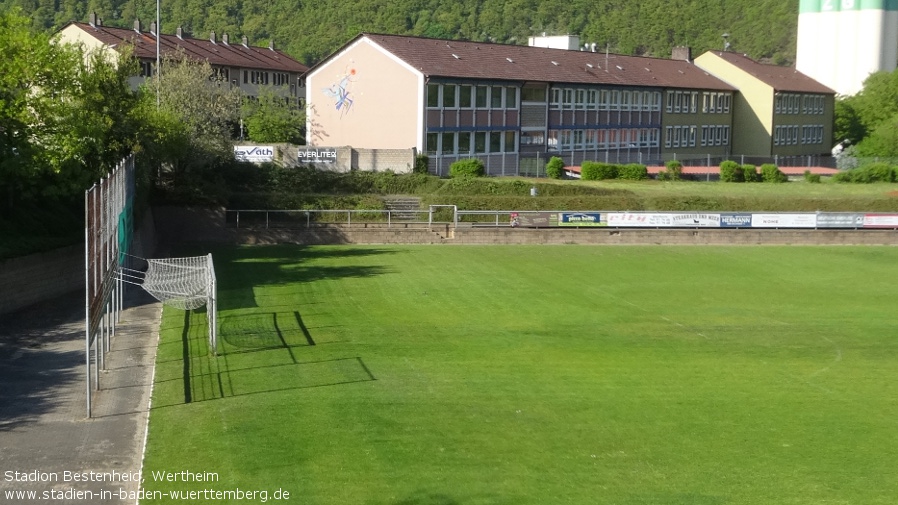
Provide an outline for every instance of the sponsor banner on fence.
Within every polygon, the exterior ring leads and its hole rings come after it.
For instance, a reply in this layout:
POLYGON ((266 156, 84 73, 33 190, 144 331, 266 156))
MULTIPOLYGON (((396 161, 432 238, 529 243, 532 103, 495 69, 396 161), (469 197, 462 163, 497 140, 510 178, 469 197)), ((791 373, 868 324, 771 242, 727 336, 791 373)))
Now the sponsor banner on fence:
POLYGON ((274 159, 274 146, 234 146, 234 153, 236 161, 253 162, 272 162, 274 159))
POLYGON ((679 227, 720 227, 721 223, 721 214, 692 213, 683 213, 679 214, 671 214, 672 226, 679 227))
POLYGON ((898 228, 898 214, 865 214, 863 220, 863 228, 898 228))
POLYGON ((558 216, 558 221, 557 225, 563 227, 590 227, 607 226, 607 223, 601 222, 601 217, 600 213, 560 213, 558 216))
POLYGON ((818 228, 856 228, 864 226, 864 215, 855 213, 817 213, 816 222, 818 228))
POLYGON ((607 213, 607 225, 614 227, 668 227, 672 226, 672 215, 663 213, 639 213, 620 212, 616 213, 607 213))
POLYGON ((720 227, 751 227, 752 221, 752 214, 740 214, 733 213, 729 214, 720 214, 720 227))
POLYGON ((318 163, 336 163, 337 159, 337 152, 336 148, 299 148, 297 160, 299 164, 318 163))
POLYGON ((558 225, 558 214, 554 213, 536 212, 538 213, 524 213, 514 212, 510 214, 511 226, 516 227, 531 227, 535 228, 544 227, 553 227, 558 225))
POLYGON ((757 214, 752 214, 751 226, 754 228, 816 228, 816 214, 812 213, 790 213, 776 214, 757 214))

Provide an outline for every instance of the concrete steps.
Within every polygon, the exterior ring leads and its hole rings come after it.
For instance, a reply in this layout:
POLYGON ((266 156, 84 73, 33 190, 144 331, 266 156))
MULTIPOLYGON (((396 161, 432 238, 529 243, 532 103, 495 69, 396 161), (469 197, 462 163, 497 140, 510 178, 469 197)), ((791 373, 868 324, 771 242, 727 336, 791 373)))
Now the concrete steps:
POLYGON ((412 197, 389 197, 384 199, 385 206, 387 210, 391 211, 391 219, 402 221, 425 221, 426 217, 420 212, 420 207, 421 203, 420 198, 412 197))

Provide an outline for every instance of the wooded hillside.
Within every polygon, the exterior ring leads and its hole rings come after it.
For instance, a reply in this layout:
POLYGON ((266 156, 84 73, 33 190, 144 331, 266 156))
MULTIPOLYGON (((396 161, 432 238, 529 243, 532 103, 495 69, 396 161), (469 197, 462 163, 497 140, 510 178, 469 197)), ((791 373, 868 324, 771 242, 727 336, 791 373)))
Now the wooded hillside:
MULTIPOLYGON (((600 51, 607 49, 616 53, 668 57, 674 45, 691 45, 695 56, 708 49, 722 49, 724 42, 721 34, 728 33, 733 50, 780 65, 794 62, 798 0, 543 0, 343 0, 162 0, 162 32, 172 34, 179 25, 194 37, 207 38, 211 31, 236 37, 247 35, 252 45, 267 45, 269 40, 306 64, 313 65, 362 31, 519 44, 526 44, 529 36, 545 33, 551 35, 571 34, 580 36, 582 43, 595 43, 600 51)), ((131 27, 138 17, 147 26, 155 19, 156 1, 149 0, 0 0, 0 9, 7 10, 17 6, 33 18, 36 28, 53 31, 70 21, 86 21, 93 10, 109 26, 131 27)))

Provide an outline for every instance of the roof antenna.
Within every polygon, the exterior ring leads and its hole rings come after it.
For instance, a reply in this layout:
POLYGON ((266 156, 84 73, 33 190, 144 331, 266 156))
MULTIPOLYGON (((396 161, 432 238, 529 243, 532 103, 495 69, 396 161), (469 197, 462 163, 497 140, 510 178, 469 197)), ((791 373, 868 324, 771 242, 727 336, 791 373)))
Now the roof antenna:
POLYGON ((608 71, 609 62, 608 64, 609 57, 609 48, 610 44, 606 42, 605 61, 605 69, 607 73, 608 71))

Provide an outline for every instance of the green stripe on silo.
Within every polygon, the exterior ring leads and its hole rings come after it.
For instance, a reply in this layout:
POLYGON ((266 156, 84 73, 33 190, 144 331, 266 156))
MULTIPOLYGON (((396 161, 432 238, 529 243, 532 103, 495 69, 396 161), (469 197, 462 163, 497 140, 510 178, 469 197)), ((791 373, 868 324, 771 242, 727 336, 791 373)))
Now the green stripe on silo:
POLYGON ((822 0, 800 0, 799 9, 799 13, 812 13, 821 12, 821 6, 822 0))
POLYGON ((898 11, 898 0, 800 0, 799 7, 799 13, 837 12, 842 11, 877 10, 894 11, 898 11))

